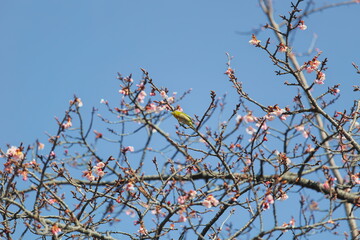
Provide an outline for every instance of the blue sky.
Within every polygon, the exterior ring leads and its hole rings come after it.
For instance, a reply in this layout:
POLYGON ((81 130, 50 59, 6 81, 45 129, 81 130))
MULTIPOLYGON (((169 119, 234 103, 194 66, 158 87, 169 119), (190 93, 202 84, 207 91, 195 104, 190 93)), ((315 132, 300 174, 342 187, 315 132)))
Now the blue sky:
MULTIPOLYGON (((127 76, 132 72, 135 80, 141 77, 140 67, 145 68, 158 86, 163 86, 180 93, 192 87, 193 91, 182 103, 182 107, 191 115, 195 114, 200 115, 209 103, 209 92, 214 89, 219 96, 226 93, 236 99, 236 95, 225 74, 227 59, 225 53, 229 52, 234 58, 232 65, 244 87, 253 97, 269 105, 278 104, 282 106, 290 105, 296 90, 284 87, 283 82, 290 79, 276 77, 274 73, 275 67, 264 53, 248 43, 251 37, 251 31, 267 22, 255 0, 245 0, 211 1, 207 0, 191 1, 124 1, 118 0, 96 1, 88 0, 68 1, 36 0, 0 1, 0 67, 0 82, 1 86, 0 105, 2 112, 0 128, 0 147, 6 150, 6 144, 19 145, 21 141, 26 145, 33 143, 37 139, 46 143, 47 138, 45 132, 54 133, 56 128, 55 116, 62 117, 74 93, 84 101, 83 113, 90 112, 92 107, 101 108, 100 99, 104 98, 115 103, 119 101, 119 84, 116 80, 117 71, 127 76)), ((360 64, 360 53, 358 24, 360 5, 351 5, 320 12, 304 19, 308 27, 306 31, 297 31, 297 38, 294 43, 294 52, 306 52, 314 34, 319 35, 315 46, 324 52, 322 58, 329 57, 327 79, 323 89, 341 82, 341 101, 338 106, 340 111, 350 106, 357 97, 352 91, 352 85, 359 85, 359 77, 351 65, 351 61, 360 64)), ((285 14, 289 11, 289 1, 275 1, 276 15, 285 14)), ((264 41, 270 36, 275 44, 275 38, 268 30, 258 34, 258 38, 264 41)), ((340 1, 316 1, 318 7, 325 3, 334 3, 340 1)), ((300 58, 300 62, 307 62, 310 58, 300 58)), ((235 105, 230 101, 229 107, 235 105)))
MULTIPOLYGON (((27 1, 1 1, 0 6, 0 30, 3 36, 0 40, 0 63, 2 67, 0 78, 2 89, 0 104, 2 111, 0 146, 7 144, 17 145, 21 142, 28 144, 39 138, 45 138, 44 131, 55 131, 54 115, 61 117, 68 104, 68 100, 75 94, 83 99, 86 110, 90 111, 92 106, 98 107, 100 98, 117 100, 118 83, 115 79, 117 71, 127 75, 133 72, 135 79, 141 76, 140 67, 147 69, 158 85, 168 87, 171 91, 182 92, 192 87, 194 93, 182 105, 191 114, 197 114, 207 105, 209 90, 215 90, 220 95, 226 92, 234 93, 224 73, 226 60, 225 52, 230 52, 234 57, 233 66, 237 71, 239 79, 244 82, 244 87, 256 97, 273 104, 283 101, 286 105, 290 99, 283 99, 282 94, 270 90, 283 89, 284 80, 273 75, 274 68, 264 53, 248 44, 250 34, 241 35, 237 32, 249 32, 266 22, 256 1, 116 1, 27 1), (194 101, 198 102, 197 107, 190 103, 194 101)), ((353 5, 329 10, 312 15, 310 19, 305 19, 309 29, 305 32, 297 32, 299 39, 295 43, 298 52, 307 50, 314 33, 318 34, 317 47, 324 51, 323 57, 329 57, 327 84, 334 84, 340 82, 344 86, 356 84, 357 77, 351 65, 352 61, 359 62, 359 47, 356 40, 360 38, 355 23, 360 18, 358 14, 359 6, 353 5)), ((289 4, 282 1, 275 1, 278 14, 287 13, 289 4)), ((264 40, 269 36, 276 40, 270 32, 262 32, 257 37, 264 40)), ((318 1, 318 6, 325 2, 331 3, 336 1, 318 1)), ((350 87, 341 91, 349 91, 350 87)))

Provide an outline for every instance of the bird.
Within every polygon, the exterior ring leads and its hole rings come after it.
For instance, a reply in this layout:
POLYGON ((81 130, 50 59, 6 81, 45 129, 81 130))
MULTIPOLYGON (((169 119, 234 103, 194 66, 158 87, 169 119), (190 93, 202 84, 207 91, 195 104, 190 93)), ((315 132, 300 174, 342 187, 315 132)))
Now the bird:
POLYGON ((187 125, 192 129, 195 129, 193 119, 188 115, 180 111, 176 110, 173 110, 171 114, 177 119, 181 126, 182 125, 184 124, 187 125))

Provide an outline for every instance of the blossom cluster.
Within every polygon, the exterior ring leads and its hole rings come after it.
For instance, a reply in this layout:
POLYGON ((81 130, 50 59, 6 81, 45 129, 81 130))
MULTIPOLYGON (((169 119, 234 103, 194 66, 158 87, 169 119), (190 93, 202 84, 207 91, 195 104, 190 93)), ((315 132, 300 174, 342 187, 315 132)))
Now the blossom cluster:
POLYGON ((98 162, 95 167, 94 165, 93 168, 90 170, 83 171, 83 177, 87 178, 89 181, 93 181, 96 180, 96 174, 99 177, 103 177, 105 174, 104 170, 106 165, 104 162, 98 162))

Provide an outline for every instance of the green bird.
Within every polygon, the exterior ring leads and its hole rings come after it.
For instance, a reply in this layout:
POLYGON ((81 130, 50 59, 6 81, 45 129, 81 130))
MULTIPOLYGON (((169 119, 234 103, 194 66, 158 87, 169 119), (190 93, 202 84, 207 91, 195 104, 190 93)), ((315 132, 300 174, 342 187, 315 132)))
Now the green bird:
POLYGON ((189 126, 191 129, 195 129, 193 120, 192 119, 190 116, 184 113, 177 110, 176 110, 171 113, 176 119, 177 119, 180 124, 180 125, 184 124, 189 126))

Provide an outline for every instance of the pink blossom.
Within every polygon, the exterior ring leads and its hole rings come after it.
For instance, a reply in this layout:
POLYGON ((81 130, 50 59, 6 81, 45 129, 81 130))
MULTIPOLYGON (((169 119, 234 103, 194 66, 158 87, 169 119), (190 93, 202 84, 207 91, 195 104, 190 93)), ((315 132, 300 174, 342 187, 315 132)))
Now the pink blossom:
POLYGON ((275 118, 275 116, 270 114, 266 114, 268 115, 265 115, 265 118, 269 121, 273 121, 275 118))
POLYGON ((37 143, 38 145, 38 150, 40 150, 44 149, 45 145, 45 144, 39 142, 37 143))
POLYGON ((326 77, 325 78, 325 73, 324 73, 320 71, 317 73, 317 76, 315 80, 315 83, 320 84, 324 84, 324 81, 326 77))
POLYGON ((123 148, 122 152, 125 153, 128 151, 133 152, 134 152, 134 147, 132 146, 128 146, 124 148, 123 148))
POLYGON ((266 197, 266 201, 271 204, 274 204, 274 199, 272 195, 270 194, 269 193, 266 197))
POLYGON ((306 131, 304 125, 299 125, 295 127, 296 130, 301 132, 304 138, 308 138, 309 136, 309 131, 306 131))
POLYGON ((165 91, 161 90, 163 91, 160 91, 160 94, 163 99, 167 99, 168 97, 165 91))
POLYGON ((7 150, 6 155, 9 158, 11 158, 16 161, 24 159, 24 155, 20 149, 21 148, 18 148, 14 146, 11 147, 7 150))
POLYGON ((27 181, 28 179, 28 171, 26 170, 18 170, 18 174, 22 176, 23 178, 22 177, 23 181, 27 181))
POLYGON ((280 43, 278 47, 279 52, 285 52, 289 49, 288 48, 285 44, 281 43, 280 43))
POLYGON ((327 190, 328 190, 332 187, 334 186, 334 181, 338 180, 337 179, 337 178, 332 177, 328 177, 330 178, 323 183, 323 187, 327 190))
POLYGON ((256 133, 258 131, 256 129, 251 126, 250 126, 246 128, 246 132, 250 135, 252 135, 256 133))
POLYGON ((61 232, 61 229, 56 225, 58 224, 54 224, 51 229, 52 234, 56 236, 59 235, 57 234, 61 232))
POLYGON ((51 205, 58 202, 57 199, 52 199, 54 198, 48 200, 49 204, 51 204, 51 205))
POLYGON ((127 209, 125 212, 125 214, 133 218, 137 215, 136 214, 134 210, 132 209, 127 209))
POLYGON ((202 205, 208 208, 211 208, 212 206, 211 202, 209 200, 205 199, 204 201, 203 199, 202 205))
POLYGON ((329 188, 330 190, 330 187, 328 181, 327 181, 323 183, 323 187, 328 190, 329 188))
POLYGON ((108 104, 108 101, 103 99, 101 99, 100 102, 100 104, 108 104))
POLYGON ((133 79, 131 77, 128 77, 124 78, 125 83, 126 82, 130 82, 129 83, 133 82, 133 79))
POLYGON ((71 127, 72 125, 73 124, 69 121, 63 124, 62 125, 63 128, 66 129, 71 127))
POLYGON ((124 90, 126 89, 123 89, 119 90, 119 93, 124 95, 128 95, 128 93, 124 90))
POLYGON ((266 122, 261 123, 259 122, 255 124, 257 125, 255 126, 260 127, 261 125, 261 129, 266 130, 268 129, 268 127, 266 123, 266 122))
POLYGON ((56 156, 55 152, 53 151, 50 152, 50 157, 51 157, 55 158, 56 156))
POLYGON ((100 177, 103 177, 105 174, 105 172, 101 170, 99 170, 95 173, 100 177))
POLYGON ((233 74, 234 74, 234 70, 230 68, 228 68, 226 72, 224 74, 228 75, 229 76, 233 74))
POLYGON ((242 118, 244 119, 246 123, 254 122, 258 119, 252 115, 252 112, 248 112, 248 114, 242 118))
POLYGON ((94 173, 100 177, 102 177, 106 174, 105 173, 103 170, 104 166, 105 168, 105 163, 101 162, 100 162, 98 163, 97 164, 97 165, 93 167, 93 170, 96 172, 94 173))
POLYGON ((282 113, 286 112, 286 110, 284 109, 282 109, 277 106, 275 108, 274 106, 273 112, 270 113, 278 117, 282 120, 286 120, 286 119, 288 115, 282 113))
POLYGON ((133 183, 131 182, 127 183, 124 187, 124 189, 127 191, 134 191, 135 189, 135 187, 133 183))
POLYGON ((203 201, 202 205, 208 208, 211 208, 212 206, 216 207, 219 203, 219 201, 214 197, 212 196, 214 195, 210 195, 206 197, 203 201))
POLYGON ((304 138, 308 138, 309 136, 309 131, 304 131, 303 130, 302 135, 304 138))
POLYGON ((92 171, 83 171, 83 177, 87 178, 89 181, 94 181, 95 179, 95 177, 92 173, 92 171))
POLYGON ((186 202, 187 198, 186 196, 179 196, 177 200, 179 204, 184 204, 186 202))
POLYGON ((188 195, 188 197, 190 200, 195 198, 197 194, 198 193, 194 190, 189 190, 188 195))
POLYGON ((187 221, 187 217, 184 216, 184 214, 180 214, 178 222, 186 222, 187 221))
POLYGON ((305 25, 303 20, 301 20, 300 22, 299 20, 298 28, 301 30, 306 30, 307 28, 307 26, 305 25))
POLYGON ((287 166, 291 164, 291 160, 289 159, 285 153, 278 153, 277 159, 280 164, 283 164, 287 166))
POLYGON ((145 91, 141 91, 138 96, 137 101, 141 103, 143 103, 145 98, 147 95, 145 91))
POLYGON ((136 86, 140 89, 138 90, 144 89, 144 85, 145 86, 143 82, 139 83, 141 84, 136 84, 136 86))
POLYGON ((331 94, 333 95, 337 95, 340 91, 340 89, 336 88, 334 89, 332 89, 331 94))
POLYGON ((304 125, 299 125, 294 128, 298 131, 304 131, 305 128, 304 125))
POLYGON ((309 65, 305 68, 308 73, 310 73, 318 69, 318 68, 321 63, 321 62, 317 60, 317 57, 314 57, 314 58, 306 64, 309 65))
POLYGON ((165 110, 166 108, 166 106, 158 106, 156 110, 156 113, 158 113, 165 110))
POLYGON ((282 115, 281 115, 280 119, 282 120, 286 120, 288 116, 289 115, 284 114, 282 115))
POLYGON ((256 46, 257 45, 262 41, 258 40, 254 34, 252 34, 252 39, 248 42, 251 44, 256 46))
POLYGON ((359 176, 360 174, 355 175, 353 174, 351 174, 351 180, 356 184, 360 184, 360 181, 359 176))
POLYGON ((268 202, 264 202, 262 205, 262 206, 264 210, 268 210, 270 208, 270 204, 268 202))
POLYGON ((175 102, 175 97, 172 96, 172 97, 167 98, 168 103, 170 104, 175 102))
POLYGON ((32 160, 27 164, 32 165, 37 165, 36 160, 34 159, 32 160))
POLYGON ((139 230, 138 231, 139 233, 143 235, 147 235, 148 233, 148 232, 145 227, 141 226, 139 230))
POLYGON ((156 104, 152 103, 151 103, 147 105, 145 109, 146 109, 146 111, 150 113, 150 112, 154 112, 157 111, 157 107, 156 104))
POLYGON ((293 216, 291 220, 290 220, 289 224, 291 227, 295 227, 295 222, 296 222, 293 216))
POLYGON ((283 201, 288 199, 288 195, 284 192, 282 194, 281 192, 280 200, 282 200, 283 201))
POLYGON ((75 104, 76 103, 78 107, 82 107, 83 106, 83 102, 82 102, 81 98, 76 98, 75 100, 75 104))
POLYGON ((125 86, 119 85, 123 88, 119 90, 119 93, 125 95, 129 95, 130 93, 130 88, 127 86, 125 86))
MULTIPOLYGON (((285 223, 283 223, 281 227, 285 228, 289 226, 289 224, 285 223)), ((282 230, 282 232, 286 232, 289 230, 284 229, 286 230, 282 230)))
POLYGON ((270 204, 274 204, 274 200, 272 195, 270 194, 269 194, 265 196, 264 201, 262 205, 263 209, 266 210, 270 208, 270 204))
POLYGON ((282 109, 278 107, 271 113, 277 116, 281 116, 285 111, 285 109, 282 109))

